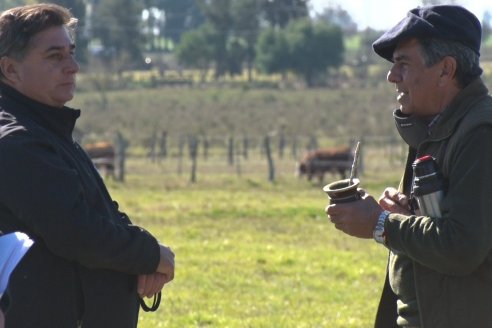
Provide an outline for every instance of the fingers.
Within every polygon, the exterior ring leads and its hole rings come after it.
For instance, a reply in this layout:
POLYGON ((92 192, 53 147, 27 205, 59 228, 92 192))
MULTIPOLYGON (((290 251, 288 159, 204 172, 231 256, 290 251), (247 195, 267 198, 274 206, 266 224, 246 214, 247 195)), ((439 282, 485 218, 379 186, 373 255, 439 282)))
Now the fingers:
POLYGON ((141 275, 138 275, 137 282, 137 292, 140 296, 144 296, 146 285, 147 275, 143 275, 145 274, 141 275))
POLYGON ((349 235, 361 238, 372 238, 374 227, 375 226, 379 215, 382 211, 381 207, 375 199, 369 193, 363 192, 361 200, 345 203, 328 205, 325 210, 329 217, 330 221, 334 224, 335 228, 349 235))
POLYGON ((379 198, 378 200, 379 202, 384 199, 387 198, 391 198, 398 193, 398 190, 394 188, 390 187, 387 187, 383 192, 379 198))
POLYGON ((408 214, 410 213, 409 208, 409 200, 407 196, 394 188, 386 188, 379 200, 379 205, 384 209, 394 213, 408 214))
POLYGON ((407 196, 402 193, 398 192, 396 196, 397 202, 403 207, 408 207, 409 203, 407 196))
POLYGON ((159 244, 160 260, 156 272, 149 274, 142 274, 138 276, 137 283, 137 290, 138 294, 142 297, 151 297, 162 289, 164 285, 174 279, 175 263, 175 255, 171 248, 161 244, 159 244))
POLYGON ((332 205, 328 205, 327 207, 326 205, 325 211, 328 216, 329 220, 334 224, 335 228, 341 231, 344 231, 343 216, 338 215, 336 214, 337 210, 337 208, 332 205))
POLYGON ((138 278, 137 293, 142 297, 151 297, 160 291, 169 280, 165 275, 158 273, 139 275, 138 278))
POLYGON ((154 291, 155 286, 154 288, 155 281, 154 274, 147 275, 147 277, 146 282, 144 290, 142 294, 143 296, 150 297, 156 293, 156 291, 154 291))
POLYGON ((393 188, 387 188, 384 193, 384 195, 387 199, 388 198, 401 205, 406 205, 402 203, 404 203, 408 204, 408 200, 406 196, 404 194, 393 188))
POLYGON ((137 290, 139 295, 142 297, 150 297, 156 293, 158 291, 154 291, 155 287, 154 286, 155 281, 154 276, 153 274, 146 274, 144 275, 139 275, 138 284, 137 290))

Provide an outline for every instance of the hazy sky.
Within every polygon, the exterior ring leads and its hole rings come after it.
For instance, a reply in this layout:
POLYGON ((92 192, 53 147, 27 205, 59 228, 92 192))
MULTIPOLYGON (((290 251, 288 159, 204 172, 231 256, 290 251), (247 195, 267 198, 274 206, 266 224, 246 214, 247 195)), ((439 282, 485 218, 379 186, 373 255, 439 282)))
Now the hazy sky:
MULTIPOLYGON (((335 7, 338 5, 348 11, 353 20, 357 23, 359 29, 363 29, 369 26, 375 29, 382 30, 391 27, 403 18, 409 10, 422 4, 421 0, 310 0, 312 8, 315 12, 322 12, 324 8, 331 6, 335 7)), ((454 3, 464 6, 476 15, 480 21, 482 20, 484 12, 489 11, 492 15, 492 1, 478 0, 459 0, 454 3)))

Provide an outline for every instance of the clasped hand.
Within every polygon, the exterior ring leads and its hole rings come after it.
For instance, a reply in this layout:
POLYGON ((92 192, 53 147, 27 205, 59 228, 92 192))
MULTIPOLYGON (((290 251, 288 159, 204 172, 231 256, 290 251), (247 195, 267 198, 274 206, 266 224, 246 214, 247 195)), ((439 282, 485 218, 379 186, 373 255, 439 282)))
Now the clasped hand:
POLYGON ((160 252, 160 261, 156 272, 148 274, 142 274, 138 276, 137 285, 137 290, 138 294, 142 297, 151 297, 157 293, 163 288, 165 284, 173 280, 174 278, 174 272, 175 266, 174 261, 175 255, 169 247, 159 244, 160 252))

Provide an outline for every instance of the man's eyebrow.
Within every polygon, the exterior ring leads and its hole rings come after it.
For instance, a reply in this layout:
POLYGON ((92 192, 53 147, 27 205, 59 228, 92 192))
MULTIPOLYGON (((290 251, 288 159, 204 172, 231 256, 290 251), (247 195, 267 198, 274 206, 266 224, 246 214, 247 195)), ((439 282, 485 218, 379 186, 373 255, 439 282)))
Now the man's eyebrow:
MULTIPOLYGON (((44 51, 47 52, 63 50, 67 47, 64 46, 52 46, 48 48, 44 51)), ((69 45, 69 49, 72 50, 74 50, 76 47, 77 46, 73 43, 69 45)))
POLYGON ((394 56, 393 58, 393 62, 404 60, 410 58, 406 55, 402 54, 400 55, 394 56))

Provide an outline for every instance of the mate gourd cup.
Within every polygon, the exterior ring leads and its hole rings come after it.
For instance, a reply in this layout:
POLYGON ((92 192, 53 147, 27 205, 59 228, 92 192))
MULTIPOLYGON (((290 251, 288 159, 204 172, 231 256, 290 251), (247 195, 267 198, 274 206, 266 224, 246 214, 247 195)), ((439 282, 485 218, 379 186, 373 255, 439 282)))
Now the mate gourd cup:
POLYGON ((349 179, 338 180, 334 182, 328 184, 323 187, 323 191, 327 193, 330 203, 345 203, 355 201, 361 199, 361 196, 358 190, 358 187, 360 183, 360 180, 354 177, 351 182, 349 179))

